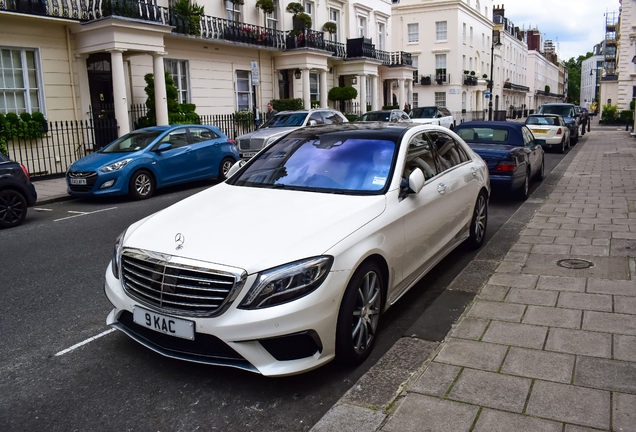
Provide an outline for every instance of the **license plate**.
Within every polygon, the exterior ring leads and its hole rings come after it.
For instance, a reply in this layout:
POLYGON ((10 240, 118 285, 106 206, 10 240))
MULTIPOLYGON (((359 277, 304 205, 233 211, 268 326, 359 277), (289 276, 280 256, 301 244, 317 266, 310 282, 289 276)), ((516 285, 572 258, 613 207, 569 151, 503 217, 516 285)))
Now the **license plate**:
POLYGON ((138 307, 134 307, 133 312, 133 319, 135 323, 155 331, 165 334, 189 340, 194 340, 194 322, 180 319, 152 312, 138 307))
POLYGON ((243 153, 243 157, 252 157, 256 155, 258 153, 256 152, 246 152, 248 153, 243 153))
POLYGON ((70 180, 70 184, 73 185, 86 185, 86 179, 79 179, 71 178, 70 180))
POLYGON ((533 129, 533 133, 548 133, 548 130, 535 129, 534 131, 533 129))

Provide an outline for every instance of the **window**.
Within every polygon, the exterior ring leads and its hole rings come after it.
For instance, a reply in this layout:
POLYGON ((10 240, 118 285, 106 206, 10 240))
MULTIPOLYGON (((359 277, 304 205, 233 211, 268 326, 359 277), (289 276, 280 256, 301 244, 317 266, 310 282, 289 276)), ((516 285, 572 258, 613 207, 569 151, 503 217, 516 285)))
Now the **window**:
POLYGON ((217 134, 209 129, 200 127, 196 128, 196 127, 189 128, 192 143, 197 143, 201 142, 208 141, 219 138, 217 134))
POLYGON ((384 43, 385 23, 378 23, 377 28, 378 26, 378 40, 377 38, 378 44, 378 49, 383 50, 385 49, 384 44, 384 43))
POLYGON ((478 0, 476 0, 475 7, 476 10, 480 11, 480 1, 478 0))
POLYGON ((486 34, 482 33, 482 49, 485 49, 485 35, 486 34))
POLYGON ((417 23, 407 24, 408 34, 408 42, 410 43, 414 43, 419 42, 419 24, 417 23))
POLYGON ((471 25, 470 30, 470 46, 474 45, 473 44, 473 28, 471 25))
POLYGON ((436 74, 436 79, 437 81, 442 80, 444 83, 446 80, 446 54, 436 54, 435 56, 436 74))
POLYGON ((313 121, 311 120, 315 121, 316 125, 319 125, 324 124, 323 116, 322 116, 320 111, 316 111, 312 113, 309 119, 309 122, 313 121))
POLYGON ((534 139, 533 135, 529 130, 527 127, 522 127, 522 132, 524 140, 524 146, 529 147, 533 145, 534 143, 534 139))
POLYGON ((416 70, 413 71, 413 79, 415 84, 417 84, 419 80, 418 61, 418 56, 412 56, 412 65, 416 70))
POLYGON ((334 111, 321 111, 323 118, 325 124, 342 124, 344 121, 342 116, 338 113, 334 111))
POLYGON ((442 22, 437 22, 435 23, 436 27, 436 41, 439 42, 445 42, 447 39, 447 22, 445 21, 440 21, 442 22))
POLYGON ((485 16, 486 17, 488 18, 488 7, 485 7, 484 11, 485 10, 484 14, 485 16))
POLYGON ((4 48, 0 50, 0 113, 14 113, 18 114, 24 112, 32 113, 38 111, 44 111, 41 109, 40 96, 39 59, 35 50, 4 48))
POLYGON ((180 128, 170 132, 160 140, 159 144, 170 143, 173 149, 183 147, 189 145, 187 138, 186 128, 180 128))
POLYGON ((240 5, 232 3, 232 2, 227 0, 225 1, 226 7, 226 11, 227 19, 230 21, 235 21, 240 22, 241 20, 241 16, 240 5))
POLYGON ((358 37, 365 37, 366 33, 366 18, 364 17, 358 16, 358 37))
POLYGON ((464 54, 462 57, 462 69, 465 70, 466 70, 466 57, 464 54))
POLYGON ((437 175, 437 168, 434 159, 430 143, 425 133, 420 133, 413 136, 409 142, 406 158, 406 164, 404 170, 403 178, 408 179, 412 172, 418 167, 423 173, 426 181, 437 175))
POLYGON ((469 70, 472 71, 473 69, 473 60, 471 56, 469 59, 469 70))
POLYGON ((419 94, 417 93, 413 93, 413 108, 418 108, 419 104, 419 94))
POLYGON ((310 73, 310 97, 311 101, 320 101, 319 77, 317 73, 310 73))
POLYGON ((435 92, 435 105, 439 107, 442 106, 446 106, 446 92, 435 92))
POLYGON ((174 84, 178 91, 178 103, 189 103, 190 99, 188 69, 188 60, 165 59, 164 61, 165 69, 173 80, 174 84))
POLYGON ((462 110, 466 110, 466 92, 464 92, 466 91, 462 92, 462 110))
POLYGON ((489 51, 491 49, 490 36, 487 36, 487 42, 486 49, 487 47, 489 51))
POLYGON ((337 28, 338 31, 334 34, 330 34, 330 40, 333 42, 338 42, 338 33, 340 25, 339 26, 339 21, 340 11, 334 8, 330 9, 330 21, 336 24, 337 28))
POLYGON ((484 63, 482 60, 481 64, 481 68, 480 71, 482 74, 485 73, 484 63))
POLYGON ((462 30, 463 28, 462 40, 465 45, 466 41, 466 23, 463 23, 462 30))
POLYGON ((436 150, 436 160, 440 173, 455 166, 463 162, 462 160, 461 153, 457 150, 455 141, 450 136, 440 132, 429 132, 428 135, 430 140, 433 144, 433 146, 436 150))
POLYGON ((312 27, 313 27, 315 23, 314 22, 313 11, 314 13, 314 4, 313 2, 305 1, 304 4, 305 13, 312 19, 312 27))
POLYGON ((236 73, 236 90, 237 106, 237 110, 250 110, 252 107, 252 98, 251 73, 248 71, 242 71, 238 70, 236 73))
POLYGON ((278 5, 277 1, 274 1, 274 12, 266 14, 267 26, 269 28, 274 29, 278 29, 278 5))

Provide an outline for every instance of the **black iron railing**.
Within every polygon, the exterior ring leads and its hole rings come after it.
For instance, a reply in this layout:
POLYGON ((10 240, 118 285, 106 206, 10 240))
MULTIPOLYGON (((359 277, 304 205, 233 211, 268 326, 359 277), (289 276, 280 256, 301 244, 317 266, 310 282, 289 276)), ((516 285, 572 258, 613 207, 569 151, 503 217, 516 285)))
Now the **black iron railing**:
POLYGON ((474 75, 465 74, 464 73, 463 78, 464 85, 473 86, 479 85, 478 84, 478 78, 474 75))
MULTIPOLYGON (((244 134, 255 131, 257 128, 253 115, 246 115, 228 114, 226 115, 204 115, 200 116, 201 124, 212 126, 217 126, 229 139, 235 139, 244 134)), ((265 119, 263 114, 261 114, 258 123, 262 125, 265 119)))
POLYGON ((325 43, 325 49, 333 54, 334 57, 343 59, 347 57, 347 53, 346 44, 342 43, 330 41, 326 40, 325 43))
POLYGON ((300 48, 310 48, 326 50, 326 43, 323 32, 311 30, 293 30, 285 32, 285 49, 290 50, 300 48))

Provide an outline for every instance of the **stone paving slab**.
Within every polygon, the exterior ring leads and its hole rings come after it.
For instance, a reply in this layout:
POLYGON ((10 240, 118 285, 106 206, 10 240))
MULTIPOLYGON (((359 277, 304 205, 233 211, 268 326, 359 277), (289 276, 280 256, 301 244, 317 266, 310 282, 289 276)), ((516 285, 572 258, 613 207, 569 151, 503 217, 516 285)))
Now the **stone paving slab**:
POLYGON ((575 355, 555 353, 537 350, 512 347, 507 356, 501 371, 503 373, 525 377, 565 383, 571 382, 575 361, 575 355))
POLYGON ((474 432, 562 432, 563 427, 561 423, 499 411, 488 409, 484 409, 481 414, 475 426, 474 432))
POLYGON ((531 380, 512 376, 470 369, 465 368, 448 396, 449 399, 480 405, 492 408, 521 413, 523 409, 531 384, 531 380))
POLYGON ((389 432, 465 432, 469 431, 479 410, 478 406, 471 405, 410 393, 401 403, 395 413, 381 430, 389 432))

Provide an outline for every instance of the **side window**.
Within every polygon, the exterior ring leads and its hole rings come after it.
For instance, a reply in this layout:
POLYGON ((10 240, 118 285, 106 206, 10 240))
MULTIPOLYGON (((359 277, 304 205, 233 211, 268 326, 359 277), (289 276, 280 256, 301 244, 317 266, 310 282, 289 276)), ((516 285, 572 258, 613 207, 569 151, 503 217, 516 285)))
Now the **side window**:
POLYGON ((406 157, 406 162, 403 177, 407 179, 415 168, 420 168, 424 174, 426 180, 433 178, 437 173, 437 169, 435 164, 430 142, 427 138, 425 133, 419 133, 410 139, 406 157))
POLYGON ((440 108, 440 112, 445 116, 451 116, 451 114, 449 110, 445 108, 440 108))
POLYGON ((333 111, 322 111, 322 116, 323 114, 325 124, 342 124, 343 122, 342 118, 337 112, 333 111))
POLYGON ((307 124, 309 125, 309 123, 312 120, 316 121, 316 124, 320 125, 325 123, 324 122, 320 111, 315 111, 317 112, 312 113, 307 124))
POLYGON ((524 146, 529 147, 533 144, 534 140, 532 133, 525 127, 523 127, 522 130, 524 141, 524 146))
POLYGON ((168 143, 172 144, 172 148, 177 148, 189 145, 189 143, 187 139, 186 128, 181 128, 172 131, 162 138, 159 144, 168 143))
POLYGON ((471 161, 471 159, 468 155, 468 154, 462 146, 463 145, 459 144, 456 140, 454 140, 455 144, 455 149, 457 152, 459 156, 461 163, 471 161))
POLYGON ((429 137, 436 151, 436 161, 441 172, 451 168, 456 165, 463 163, 456 148, 456 143, 450 136, 443 133, 435 131, 436 132, 429 132, 429 137))
POLYGON ((219 138, 219 136, 215 133, 209 129, 205 128, 189 128, 190 133, 192 142, 193 143, 208 141, 219 138))

